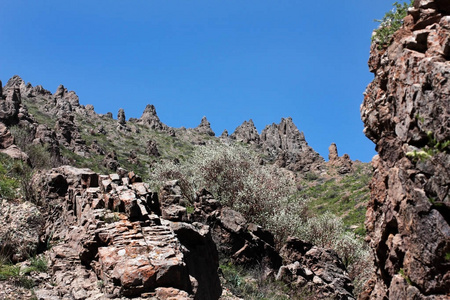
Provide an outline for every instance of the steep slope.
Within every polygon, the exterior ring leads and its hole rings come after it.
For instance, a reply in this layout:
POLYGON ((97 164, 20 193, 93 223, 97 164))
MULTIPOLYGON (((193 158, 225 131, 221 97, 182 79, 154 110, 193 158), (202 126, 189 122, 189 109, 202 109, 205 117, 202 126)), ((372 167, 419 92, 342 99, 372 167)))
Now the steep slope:
POLYGON ((450 152, 450 60, 450 2, 442 0, 416 0, 404 21, 404 26, 395 33, 391 44, 387 46, 372 44, 368 68, 376 75, 373 81, 367 88, 360 114, 365 126, 365 134, 375 143, 378 155, 371 161, 375 170, 371 185, 371 197, 365 221, 368 235, 375 257, 376 274, 361 299, 448 299, 450 295, 450 152))

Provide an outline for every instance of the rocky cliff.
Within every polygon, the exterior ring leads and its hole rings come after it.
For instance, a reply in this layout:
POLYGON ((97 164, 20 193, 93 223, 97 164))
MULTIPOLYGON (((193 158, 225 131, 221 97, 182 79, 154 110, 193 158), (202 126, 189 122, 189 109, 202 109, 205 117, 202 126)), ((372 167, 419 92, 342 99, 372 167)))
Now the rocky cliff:
POLYGON ((450 2, 445 0, 416 0, 404 21, 403 27, 395 33, 389 45, 372 44, 369 62, 370 71, 376 75, 373 81, 367 88, 361 110, 365 134, 375 143, 378 155, 373 158, 374 175, 371 184, 371 197, 366 216, 367 237, 375 255, 376 274, 369 284, 361 299, 448 299, 450 288, 450 135, 450 2))

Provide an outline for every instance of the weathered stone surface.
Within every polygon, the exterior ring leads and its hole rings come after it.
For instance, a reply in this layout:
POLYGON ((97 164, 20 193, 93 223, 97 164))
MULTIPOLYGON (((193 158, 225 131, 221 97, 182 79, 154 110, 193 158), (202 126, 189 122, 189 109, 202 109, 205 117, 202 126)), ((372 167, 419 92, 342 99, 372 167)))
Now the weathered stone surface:
POLYGON ((45 220, 37 207, 33 204, 29 202, 18 203, 10 202, 6 200, 0 200, 0 222, 3 226, 0 226, 0 254, 15 263, 26 259, 37 253, 44 244, 40 239, 44 233, 45 220))
POLYGON ((1 123, 0 124, 0 149, 3 149, 7 148, 13 144, 14 140, 14 139, 11 134, 11 133, 8 129, 5 124, 1 123))
POLYGON ((278 270, 277 279, 290 283, 293 288, 305 289, 314 294, 316 299, 355 299, 353 296, 353 286, 344 265, 336 253, 331 250, 318 247, 295 238, 289 238, 279 253, 283 258, 283 266, 278 270))
POLYGON ((17 124, 19 121, 19 112, 21 101, 21 96, 20 89, 16 88, 13 88, 7 91, 6 99, 0 98, 0 122, 1 122, 9 126, 17 124))
POLYGON ((337 147, 335 143, 332 143, 329 148, 329 157, 328 155, 329 160, 328 165, 335 169, 336 169, 339 174, 345 174, 349 173, 353 171, 353 163, 348 154, 345 154, 341 157, 339 157, 337 147))
POLYGON ((209 225, 212 229, 212 237, 217 247, 220 257, 225 257, 230 258, 234 263, 249 266, 263 266, 269 274, 273 270, 277 270, 281 265, 281 258, 274 247, 274 239, 271 233, 254 224, 250 223, 238 212, 226 207, 222 207, 218 201, 207 191, 204 189, 198 193, 194 203, 195 211, 189 216, 190 220, 203 223, 209 225))
MULTIPOLYGON (((72 109, 72 108, 80 106, 79 102, 79 98, 74 91, 70 91, 62 85, 59 85, 56 91, 53 95, 57 100, 60 100, 64 101, 68 103, 70 108, 69 111, 73 110, 72 109)), ((65 105, 61 106, 64 107, 64 106, 65 105)))
POLYGON ((82 139, 80 131, 78 127, 75 123, 73 114, 69 114, 63 113, 56 122, 55 127, 56 136, 59 142, 66 147, 78 154, 84 156, 86 156, 88 152, 88 148, 85 144, 85 141, 82 139))
POLYGON ((162 123, 157 115, 155 107, 152 105, 147 105, 141 117, 138 121, 139 122, 148 125, 151 129, 163 131, 161 130, 169 130, 168 126, 162 123))
POLYGON ((195 277, 196 283, 195 299, 217 299, 221 296, 222 290, 219 277, 217 272, 219 265, 219 261, 217 249, 212 238, 209 226, 198 223, 189 224, 178 222, 172 222, 171 227, 181 244, 185 247, 186 251, 182 249, 187 267, 190 276, 195 277))
POLYGON ((297 171, 302 171, 306 172, 311 171, 316 171, 320 169, 324 159, 307 144, 303 132, 300 132, 293 122, 291 118, 286 119, 282 118, 280 123, 266 126, 260 135, 262 147, 265 153, 276 160, 276 164, 280 167, 284 167, 290 170, 297 171))
POLYGON ((102 162, 103 165, 109 169, 115 171, 119 168, 120 164, 118 160, 117 154, 113 151, 106 154, 102 162))
POLYGON ((199 133, 211 136, 215 136, 215 134, 213 130, 211 129, 210 124, 210 123, 205 116, 204 116, 201 121, 201 122, 194 130, 199 133))
POLYGON ((260 142, 260 137, 258 132, 253 122, 254 121, 250 119, 248 122, 246 121, 235 129, 235 131, 229 137, 239 142, 242 142, 252 144, 259 144, 260 142))
POLYGON ((117 118, 119 126, 120 125, 126 125, 126 121, 124 109, 122 108, 120 109, 119 109, 117 118))
POLYGON ((391 45, 380 49, 376 44, 372 44, 369 68, 375 75, 373 82, 367 87, 361 111, 365 134, 375 143, 378 154, 373 160, 374 174, 371 184, 371 197, 366 216, 366 227, 371 246, 374 251, 377 273, 367 286, 363 299, 447 299, 450 288, 450 266, 446 257, 450 251, 450 196, 450 149, 442 145, 450 140, 450 83, 448 79, 450 75, 448 44, 450 33, 449 1, 423 0, 415 2, 402 28, 395 34, 391 45))
MULTIPOLYGON (((53 287, 40 287, 35 293, 41 297, 65 297, 69 299, 142 298, 153 296, 157 299, 218 299, 222 291, 217 273, 218 261, 216 248, 212 240, 209 227, 198 223, 188 224, 179 222, 173 223, 159 217, 156 213, 160 213, 158 200, 155 194, 150 191, 146 183, 138 182, 135 174, 122 169, 118 170, 119 174, 99 175, 89 170, 63 166, 40 176, 42 185, 47 187, 42 192, 42 197, 48 201, 61 201, 53 221, 46 230, 60 243, 51 249, 50 256, 53 287)), ((171 193, 178 191, 175 183, 167 190, 171 193)))

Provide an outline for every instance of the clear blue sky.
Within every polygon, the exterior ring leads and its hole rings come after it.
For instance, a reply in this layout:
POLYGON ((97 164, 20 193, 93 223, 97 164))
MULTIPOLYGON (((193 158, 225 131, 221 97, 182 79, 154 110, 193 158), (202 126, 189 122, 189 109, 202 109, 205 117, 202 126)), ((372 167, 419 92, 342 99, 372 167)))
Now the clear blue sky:
POLYGON ((54 93, 60 83, 79 94, 81 104, 93 104, 97 113, 112 112, 115 117, 119 108, 124 108, 126 117, 140 117, 147 104, 154 104, 161 120, 171 127, 196 127, 203 116, 207 117, 218 136, 226 128, 230 133, 245 120, 252 118, 259 132, 268 124, 279 122, 282 117, 291 117, 314 149, 327 159, 329 144, 336 142, 340 155, 347 153, 353 158, 368 162, 375 153, 373 144, 363 135, 359 109, 366 86, 374 76, 367 69, 371 32, 377 25, 373 19, 382 17, 386 11, 392 8, 392 0, 299 1, 281 0, 203 0, 159 0, 123 1, 112 0, 42 1, 2 0, 0 12, 0 78, 4 83, 15 74, 34 85, 40 84, 54 93))

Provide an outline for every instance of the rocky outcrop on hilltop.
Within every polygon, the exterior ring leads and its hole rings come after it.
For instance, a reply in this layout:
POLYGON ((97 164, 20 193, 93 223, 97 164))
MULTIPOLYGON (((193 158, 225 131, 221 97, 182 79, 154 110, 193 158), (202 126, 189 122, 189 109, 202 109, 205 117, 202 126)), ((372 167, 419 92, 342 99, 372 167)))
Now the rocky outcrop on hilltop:
POLYGON ((168 126, 162 123, 157 115, 154 105, 152 105, 148 104, 145 108, 141 118, 136 122, 148 125, 151 129, 162 131, 164 130, 168 130, 169 128, 168 126))
POLYGON ((335 169, 336 169, 339 174, 345 174, 349 173, 353 171, 353 162, 350 158, 348 154, 344 154, 343 156, 339 157, 337 147, 335 143, 332 143, 329 148, 329 157, 328 155, 329 160, 328 165, 335 169))
POLYGON ((272 157, 276 158, 276 163, 278 166, 286 168, 293 171, 301 171, 305 172, 312 171, 316 171, 320 169, 324 159, 307 144, 303 132, 300 132, 293 122, 291 118, 286 119, 282 118, 280 123, 266 126, 261 135, 261 143, 264 153, 272 157))
POLYGON ((205 116, 204 116, 201 121, 201 123, 193 130, 201 134, 204 134, 210 136, 215 136, 215 134, 213 130, 211 128, 210 123, 205 116))
POLYGON ((250 121, 244 121, 241 125, 236 128, 234 132, 230 135, 230 138, 236 140, 236 141, 245 143, 250 144, 259 144, 260 142, 260 137, 258 132, 254 124, 252 119, 248 120, 250 121))
POLYGON ((0 98, 0 122, 1 122, 9 126, 17 124, 19 121, 19 115, 21 103, 21 93, 19 88, 15 88, 6 91, 6 95, 5 99, 0 98))
POLYGON ((365 134, 375 143, 378 154, 373 160, 374 174, 371 184, 371 199, 369 203, 365 222, 369 241, 375 256, 376 275, 369 283, 361 299, 448 299, 450 288, 450 265, 449 261, 450 245, 450 107, 449 103, 450 89, 450 3, 443 0, 416 0, 413 8, 409 10, 403 26, 394 36, 389 46, 380 47, 372 43, 369 68, 375 75, 373 82, 367 87, 361 111, 365 134))

